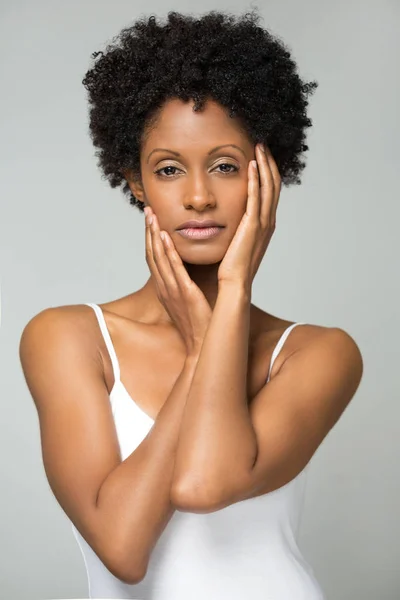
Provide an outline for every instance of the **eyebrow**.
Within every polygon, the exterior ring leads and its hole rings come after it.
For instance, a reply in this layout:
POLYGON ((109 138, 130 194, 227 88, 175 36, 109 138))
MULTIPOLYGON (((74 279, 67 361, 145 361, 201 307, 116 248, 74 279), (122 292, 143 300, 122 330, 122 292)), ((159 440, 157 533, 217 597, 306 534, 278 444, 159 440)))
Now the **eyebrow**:
MULTIPOLYGON (((208 152, 208 156, 220 149, 226 147, 232 147, 237 149, 246 157, 245 153, 242 148, 234 144, 223 144, 225 145, 220 145, 215 147, 208 152)), ((147 164, 149 161, 150 157, 154 152, 159 151, 163 151, 168 152, 175 155, 176 156, 180 158, 181 154, 177 152, 170 149, 162 148, 154 148, 150 153, 147 158, 147 164)))

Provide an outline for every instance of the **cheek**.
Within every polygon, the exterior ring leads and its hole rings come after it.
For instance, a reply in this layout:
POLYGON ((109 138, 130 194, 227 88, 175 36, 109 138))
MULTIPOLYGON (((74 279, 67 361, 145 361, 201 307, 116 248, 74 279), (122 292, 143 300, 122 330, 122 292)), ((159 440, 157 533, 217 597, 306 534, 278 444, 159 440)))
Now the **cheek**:
POLYGON ((243 183, 236 188, 236 192, 232 204, 232 215, 234 214, 236 218, 239 222, 243 215, 246 210, 248 198, 248 188, 247 183, 243 183))
POLYGON ((248 193, 248 180, 241 177, 233 179, 223 182, 219 188, 214 190, 220 202, 227 202, 232 213, 243 213, 246 209, 248 193))
POLYGON ((158 200, 153 198, 150 204, 152 209, 155 214, 157 218, 158 224, 160 230, 165 230, 170 233, 174 228, 174 221, 173 212, 167 203, 164 197, 160 203, 156 201, 158 200))

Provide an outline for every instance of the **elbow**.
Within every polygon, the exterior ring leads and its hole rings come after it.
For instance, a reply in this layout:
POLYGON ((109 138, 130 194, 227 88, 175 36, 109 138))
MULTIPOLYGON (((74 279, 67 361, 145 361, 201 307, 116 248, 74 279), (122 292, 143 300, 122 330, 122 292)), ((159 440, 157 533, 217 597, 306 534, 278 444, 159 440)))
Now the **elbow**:
POLYGON ((124 571, 124 570, 119 572, 120 574, 118 578, 119 579, 124 583, 130 585, 134 585, 140 583, 145 577, 147 570, 148 569, 145 570, 140 572, 136 571, 133 573, 124 571))
POLYGON ((132 585, 137 584, 145 578, 147 571, 147 562, 134 557, 131 550, 129 554, 121 551, 121 545, 117 549, 110 553, 104 563, 106 567, 111 573, 115 577, 126 584, 132 585))
POLYGON ((147 568, 142 569, 137 567, 133 568, 129 565, 124 565, 126 564, 119 562, 117 565, 115 562, 109 563, 107 566, 108 570, 118 579, 124 583, 130 585, 138 584, 140 582, 145 578, 147 572, 147 568))
POLYGON ((189 486, 186 484, 178 484, 172 485, 170 497, 171 502, 176 509, 182 512, 189 512, 199 514, 206 514, 218 510, 219 502, 215 499, 215 495, 205 492, 204 486, 189 486))

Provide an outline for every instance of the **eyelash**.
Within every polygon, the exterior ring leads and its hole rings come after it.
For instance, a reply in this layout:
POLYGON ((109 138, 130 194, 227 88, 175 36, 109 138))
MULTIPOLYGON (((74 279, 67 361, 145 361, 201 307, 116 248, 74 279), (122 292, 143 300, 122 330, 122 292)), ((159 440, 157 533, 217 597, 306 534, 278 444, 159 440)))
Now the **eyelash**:
MULTIPOLYGON (((163 175, 159 174, 167 168, 172 169, 180 170, 176 167, 171 165, 161 168, 154 172, 157 176, 157 177, 164 178, 171 178, 174 176, 163 175)), ((228 172, 222 172, 222 174, 227 175, 238 171, 240 169, 239 168, 232 164, 228 163, 222 163, 216 166, 216 168, 223 166, 228 166, 233 168, 234 169, 228 172)))

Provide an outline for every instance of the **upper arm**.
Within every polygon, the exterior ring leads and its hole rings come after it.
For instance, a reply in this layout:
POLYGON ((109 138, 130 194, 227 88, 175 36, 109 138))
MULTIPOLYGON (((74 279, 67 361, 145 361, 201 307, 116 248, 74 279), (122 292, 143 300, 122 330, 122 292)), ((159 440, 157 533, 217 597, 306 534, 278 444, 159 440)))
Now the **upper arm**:
POLYGON ((230 498, 221 499, 219 508, 238 501, 275 490, 289 482, 303 470, 327 434, 338 420, 358 388, 362 376, 363 366, 362 356, 356 343, 346 332, 338 328, 327 328, 311 342, 291 355, 284 363, 278 374, 265 385, 250 403, 249 409, 257 443, 258 452, 254 464, 249 472, 237 476, 237 488, 232 491, 230 498))
POLYGON ((62 307, 46 310, 38 314, 25 326, 20 341, 20 359, 26 382, 35 404, 39 418, 43 463, 50 486, 61 507, 77 528, 110 570, 114 569, 112 550, 113 546, 114 531, 107 531, 107 519, 100 519, 96 504, 99 490, 106 477, 121 461, 116 434, 111 412, 108 393, 104 380, 100 353, 88 328, 87 312, 76 307, 62 307))

